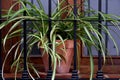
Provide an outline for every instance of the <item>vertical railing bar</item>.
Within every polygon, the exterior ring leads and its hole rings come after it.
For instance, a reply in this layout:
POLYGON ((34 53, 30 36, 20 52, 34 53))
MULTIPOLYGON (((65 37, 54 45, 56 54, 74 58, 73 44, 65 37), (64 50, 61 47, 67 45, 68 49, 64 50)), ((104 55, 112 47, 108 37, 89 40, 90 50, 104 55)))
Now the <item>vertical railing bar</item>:
MULTIPOLYGON (((28 79, 28 75, 27 66, 27 42, 26 44, 27 40, 26 37, 27 39, 27 31, 26 33, 27 29, 26 31, 27 24, 25 19, 23 22, 23 35, 24 43, 23 41, 24 49, 24 57, 23 55, 24 61, 24 68, 23 72, 22 77, 23 80, 26 79, 28 79)), ((23 16, 26 16, 26 11, 24 11, 23 16)), ((27 6, 26 2, 24 2, 24 5, 27 6)))
MULTIPOLYGON (((90 0, 88 0, 88 11, 90 11, 90 0)), ((90 13, 88 13, 88 16, 90 16, 90 13)))
MULTIPOLYGON (((88 0, 88 11, 91 11, 90 10, 90 0, 88 0)), ((87 48, 87 54, 89 57, 89 50, 87 48)), ((90 16, 90 12, 88 12, 87 16, 88 15, 89 18, 90 16)))
POLYGON ((74 24, 73 28, 74 34, 73 32, 74 36, 74 59, 73 57, 74 61, 74 70, 72 72, 72 80, 78 80, 80 78, 78 76, 77 65, 76 61, 77 57, 77 41, 76 43, 77 34, 76 36, 77 23, 76 16, 77 18, 77 0, 74 0, 74 9, 73 7, 74 19, 73 24, 74 24))
MULTIPOLYGON (((51 18, 51 8, 52 10, 51 4, 51 0, 47 0, 49 1, 48 7, 48 11, 49 21, 49 32, 48 33, 49 43, 51 43, 50 38, 51 26, 52 21, 51 18)), ((51 58, 49 54, 49 68, 51 71, 51 58)), ((50 47, 52 46, 50 45, 49 45, 50 47)))
MULTIPOLYGON (((102 64, 101 65, 102 60, 101 62, 102 58, 101 51, 99 49, 98 54, 98 60, 99 58, 98 65, 98 70, 101 70, 102 64)), ((102 18, 101 14, 98 13, 98 22, 99 22, 98 26, 99 30, 98 30, 102 35, 101 30, 102 27, 101 26, 102 20, 101 22, 102 18)), ((102 0, 99 0, 98 3, 98 11, 101 12, 102 10, 102 0)))
MULTIPOLYGON (((2 33, 0 28, 0 79, 2 79, 2 33)), ((0 0, 0 24, 3 22, 1 21, 2 19, 2 0, 0 0)))
POLYGON ((76 55, 77 57, 76 53, 77 55, 76 44, 76 31, 77 23, 76 19, 77 15, 77 5, 76 7, 77 3, 76 0, 74 0, 74 11, 73 9, 74 17, 74 24, 73 22, 74 26, 74 70, 76 70, 76 55))
MULTIPOLYGON (((106 32, 105 37, 105 48, 107 49, 108 47, 108 34, 106 32)), ((105 13, 108 14, 108 0, 104 0, 106 1, 105 4, 106 5, 105 8, 105 13)), ((107 25, 108 27, 108 22, 106 20, 105 24, 106 28, 108 28, 107 25)), ((105 54, 107 55, 107 50, 106 50, 105 54)))
POLYGON ((34 2, 35 1, 31 0, 31 3, 34 4, 34 2))
MULTIPOLYGON (((103 80, 103 73, 101 69, 102 69, 102 55, 100 50, 98 50, 98 66, 97 79, 99 80, 103 80)), ((98 23, 98 29, 99 33, 103 34, 102 33, 102 25, 101 27, 102 21, 102 17, 100 13, 98 13, 98 21, 99 25, 98 23)), ((102 12, 102 0, 98 0, 98 12, 102 12)), ((100 48, 100 45, 97 46, 100 48)), ((101 37, 99 38, 101 39, 101 37)), ((102 41, 103 40, 101 40, 101 41, 102 41)))
MULTIPOLYGON (((26 24, 27 26, 25 19, 23 23, 24 33, 23 32, 24 36, 24 70, 28 69, 27 68, 26 63, 26 58, 27 54, 26 56, 27 51, 26 40, 26 24)), ((23 15, 26 16, 26 11, 24 11, 23 15)), ((26 3, 24 3, 25 5, 26 7, 26 3)))
MULTIPOLYGON (((34 33, 33 28, 32 26, 31 28, 29 28, 31 33, 34 33)), ((31 3, 34 4, 34 0, 31 0, 31 3)), ((31 21, 30 23, 32 23, 31 21)), ((31 8, 32 8, 32 7, 31 6, 31 8)))
MULTIPOLYGON (((49 41, 49 43, 51 43, 50 38, 50 34, 52 27, 51 12, 52 8, 51 0, 48 0, 48 15, 49 19, 48 17, 48 22, 49 26, 48 24, 49 29, 48 32, 48 36, 47 34, 49 41)), ((49 57, 48 61, 49 59, 49 69, 47 75, 46 80, 50 80, 52 77, 52 71, 53 73, 51 65, 51 60, 50 53, 48 59, 49 57)), ((50 49, 51 48, 51 44, 49 44, 50 49)))

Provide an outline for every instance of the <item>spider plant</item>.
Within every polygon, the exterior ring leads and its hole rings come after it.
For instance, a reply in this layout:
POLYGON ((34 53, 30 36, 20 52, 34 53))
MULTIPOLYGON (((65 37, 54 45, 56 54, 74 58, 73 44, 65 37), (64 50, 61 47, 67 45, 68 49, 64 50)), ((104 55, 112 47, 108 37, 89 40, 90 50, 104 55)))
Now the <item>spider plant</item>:
MULTIPOLYGON (((53 26, 51 30, 50 35, 48 32, 48 22, 43 20, 47 20, 48 18, 48 14, 46 13, 40 0, 37 0, 37 2, 39 5, 39 7, 35 5, 30 3, 29 1, 25 0, 20 0, 11 6, 11 7, 8 12, 8 14, 3 16, 3 17, 7 20, 0 25, 0 29, 4 28, 4 27, 10 23, 14 22, 14 23, 11 27, 6 35, 3 40, 3 45, 5 50, 6 42, 7 40, 17 36, 22 37, 20 36, 24 36, 20 33, 23 33, 23 29, 21 29, 22 27, 18 29, 14 29, 17 28, 15 27, 22 26, 21 24, 24 20, 28 20, 29 27, 31 27, 33 31, 33 33, 29 32, 27 34, 27 51, 27 69, 32 79, 34 77, 31 74, 29 69, 32 68, 39 78, 39 76, 38 71, 33 67, 31 63, 29 63, 28 59, 34 45, 34 44, 38 43, 38 47, 40 48, 44 48, 45 51, 43 52, 50 54, 52 61, 51 61, 53 65, 53 73, 52 80, 54 80, 56 69, 56 61, 60 62, 61 58, 60 55, 56 54, 55 48, 56 44, 55 40, 57 39, 55 38, 59 38, 62 42, 64 45, 63 41, 64 41, 60 35, 55 32, 57 28, 56 27, 57 24, 53 23, 52 26, 53 26), (21 4, 22 8, 15 12, 12 10, 17 4, 21 4), (31 7, 32 8, 27 8, 25 5, 25 3, 31 7), (49 41, 47 37, 48 35, 50 36, 50 42, 52 43, 49 43, 49 41), (26 16, 23 15, 24 12, 26 12, 26 16), (48 46, 52 44, 52 47, 48 46)), ((5 63, 7 58, 8 58, 9 54, 11 54, 13 49, 16 48, 14 55, 14 61, 11 67, 12 69, 15 65, 16 69, 15 70, 15 75, 16 75, 19 69, 19 66, 21 66, 21 57, 23 54, 23 49, 19 48, 22 46, 23 42, 23 38, 20 39, 22 40, 20 40, 12 46, 10 50, 8 51, 3 63, 3 68, 2 72, 3 72, 5 63), (21 51, 18 50, 21 49, 21 51)), ((53 14, 56 16, 55 14, 59 14, 62 12, 56 12, 56 13, 53 14)), ((16 79, 16 76, 15 77, 16 79)))
MULTIPOLYGON (((5 27, 10 23, 14 22, 13 24, 6 35, 3 40, 3 45, 5 49, 7 39, 13 38, 14 37, 19 36, 21 37, 23 31, 22 27, 21 23, 25 20, 30 22, 28 22, 28 27, 30 27, 33 31, 33 33, 29 32, 27 34, 27 51, 28 49, 27 56, 27 65, 28 72, 30 67, 33 69, 38 76, 39 78, 38 71, 29 63, 28 59, 31 52, 32 48, 34 44, 38 43, 39 48, 44 48, 45 52, 49 54, 52 60, 52 64, 54 65, 53 72, 52 80, 54 80, 56 71, 57 59, 59 63, 61 59, 62 59, 60 55, 56 54, 56 50, 55 49, 58 44, 56 43, 56 39, 60 39, 64 45, 64 40, 73 39, 74 39, 73 31, 74 23, 70 21, 74 20, 74 17, 76 17, 77 22, 76 35, 77 39, 81 40, 83 45, 87 47, 89 52, 90 59, 91 65, 90 63, 91 68, 91 72, 90 79, 92 79, 94 66, 93 57, 91 47, 95 46, 95 49, 101 51, 102 57, 103 55, 104 62, 105 64, 105 59, 106 55, 105 54, 106 50, 104 44, 104 35, 100 34, 102 33, 106 33, 112 40, 116 48, 116 51, 118 51, 118 48, 116 43, 108 28, 102 24, 96 21, 97 22, 93 22, 93 20, 98 20, 98 15, 96 14, 100 14, 104 23, 105 21, 109 20, 116 28, 120 29, 118 25, 118 20, 120 17, 111 14, 107 14, 100 12, 98 12, 94 10, 94 14, 91 15, 93 16, 85 16, 78 8, 77 15, 77 16, 74 15, 73 10, 73 5, 69 4, 63 7, 60 7, 67 1, 65 0, 60 0, 62 1, 56 0, 58 1, 57 6, 52 13, 51 18, 53 20, 59 20, 57 21, 52 21, 51 25, 52 25, 51 31, 49 33, 49 29, 48 25, 49 25, 48 19, 49 19, 48 15, 45 11, 41 2, 41 0, 37 0, 37 2, 39 5, 38 7, 27 0, 19 0, 14 4, 12 5, 8 12, 8 14, 3 16, 6 20, 6 21, 1 24, 0 25, 0 29, 4 28, 5 27), (15 5, 18 5, 16 4, 21 4, 22 8, 17 11, 14 11, 12 10, 15 5), (66 17, 64 18, 63 19, 60 17, 65 13, 67 13, 66 17), (14 29, 19 26, 20 24, 21 28, 18 29, 14 29), (101 25, 102 27, 102 29, 96 26, 101 25), (49 42, 48 36, 50 36, 50 40, 49 42), (26 12, 26 15, 23 15, 24 12, 26 12), (29 7, 25 6, 26 3, 29 7), (61 18, 64 21, 58 21, 61 20, 61 18), (101 29, 101 32, 99 32, 99 29, 101 29), (48 45, 52 45, 51 47, 48 45)), ((21 63, 20 60, 23 53, 23 50, 19 51, 20 46, 23 44, 23 39, 21 39, 11 47, 11 48, 8 52, 3 63, 3 69, 7 58, 13 49, 16 47, 14 59, 15 60, 12 65, 12 67, 16 64, 17 64, 16 67, 15 74, 17 74, 20 63, 21 63)), ((87 11, 85 12, 93 13, 93 9, 92 11, 87 11)), ((78 6, 82 6, 83 5, 77 4, 78 6)), ((33 79, 33 76, 29 73, 33 79)))

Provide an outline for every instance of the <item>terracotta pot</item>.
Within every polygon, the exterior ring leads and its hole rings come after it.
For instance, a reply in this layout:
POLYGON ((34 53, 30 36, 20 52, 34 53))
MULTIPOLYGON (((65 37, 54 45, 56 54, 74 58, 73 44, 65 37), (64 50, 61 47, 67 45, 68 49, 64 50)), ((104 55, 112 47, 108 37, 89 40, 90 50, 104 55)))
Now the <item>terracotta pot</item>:
MULTIPOLYGON (((66 53, 61 53, 61 55, 64 55, 65 60, 62 60, 60 63, 60 65, 57 65, 56 72, 59 73, 68 73, 70 70, 71 65, 73 57, 73 52, 74 54, 73 50, 74 52, 73 48, 68 48, 70 49, 66 49, 66 53)), ((57 51, 58 51, 58 50, 57 49, 57 51)), ((61 52, 62 52, 62 51, 61 50, 61 52)))
MULTIPOLYGON (((49 68, 49 67, 48 54, 46 53, 44 53, 42 57, 42 61, 44 66, 45 72, 47 72, 49 68)), ((42 48, 40 48, 41 53, 43 53, 44 49, 42 48)))
MULTIPOLYGON (((72 40, 66 40, 65 43, 65 49, 66 47, 65 51, 66 49, 65 53, 62 49, 61 51, 61 48, 64 48, 62 44, 58 46, 57 47, 56 49, 57 53, 63 56, 64 56, 65 60, 63 59, 60 63, 60 65, 57 65, 56 68, 56 72, 61 74, 62 73, 69 73, 73 58, 74 52, 74 41, 72 40)), ((48 54, 47 53, 43 55, 42 60, 45 67, 45 72, 49 71, 48 70, 48 62, 49 64, 48 58, 48 54)), ((57 42, 60 42, 60 40, 57 40, 57 42)), ((41 52, 43 52, 43 49, 41 49, 41 52)))
MULTIPOLYGON (((66 49, 65 53, 62 49, 61 51, 61 48, 64 48, 63 45, 58 46, 56 49, 57 53, 63 56, 64 56, 65 60, 62 60, 60 63, 60 65, 57 65, 56 72, 59 73, 68 73, 70 70, 71 64, 73 59, 74 49, 74 41, 72 40, 66 40, 65 43, 65 49, 66 47, 65 51, 66 49)), ((59 40, 56 42, 61 42, 59 40)))

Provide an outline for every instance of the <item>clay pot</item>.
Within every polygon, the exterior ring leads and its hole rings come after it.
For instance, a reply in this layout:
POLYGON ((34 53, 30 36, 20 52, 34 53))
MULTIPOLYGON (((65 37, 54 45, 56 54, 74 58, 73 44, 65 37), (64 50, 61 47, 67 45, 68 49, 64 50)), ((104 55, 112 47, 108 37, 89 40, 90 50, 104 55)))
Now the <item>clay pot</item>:
MULTIPOLYGON (((48 54, 46 53, 44 53, 42 57, 42 61, 44 66, 45 72, 47 72, 49 68, 49 67, 48 54)), ((43 53, 44 49, 42 48, 40 48, 41 53, 43 53)))
MULTIPOLYGON (((60 65, 58 65, 56 66, 56 72, 62 74, 62 73, 69 73, 71 65, 73 59, 73 54, 74 54, 74 41, 73 40, 67 40, 65 42, 66 51, 65 52, 63 50, 61 50, 61 48, 64 48, 62 44, 61 45, 57 46, 56 50, 58 54, 59 54, 61 55, 64 56, 64 59, 63 60, 61 60, 60 65), (65 60, 64 60, 65 59, 65 60)), ((48 63, 50 62, 48 61, 48 54, 46 53, 43 55, 42 60, 45 68, 45 72, 47 72, 49 68, 49 64, 48 63)), ((60 40, 57 40, 57 42, 60 42, 60 40)), ((43 49, 41 49, 41 52, 43 52, 43 49)))
MULTIPOLYGON (((63 58, 62 61, 61 60, 60 65, 57 65, 56 70, 57 73, 69 73, 71 65, 73 59, 74 49, 74 41, 72 40, 66 40, 65 43, 65 49, 66 47, 65 51, 66 49, 65 53, 62 49, 61 51, 61 48, 64 48, 63 45, 58 46, 56 49, 57 53, 63 56, 64 56, 65 60, 63 58)), ((56 41, 59 42, 59 41, 60 40, 56 41)))

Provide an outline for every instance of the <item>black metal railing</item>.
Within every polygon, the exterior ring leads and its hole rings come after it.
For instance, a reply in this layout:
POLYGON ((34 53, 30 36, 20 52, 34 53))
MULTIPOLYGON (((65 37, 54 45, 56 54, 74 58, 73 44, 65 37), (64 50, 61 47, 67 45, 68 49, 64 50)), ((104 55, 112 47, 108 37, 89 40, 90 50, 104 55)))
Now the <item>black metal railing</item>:
MULTIPOLYGON (((96 77, 98 80, 102 80, 103 79, 103 72, 102 72, 102 54, 101 51, 98 51, 98 72, 97 72, 97 77, 96 77)), ((102 31, 102 26, 100 24, 102 24, 102 21, 101 21, 102 20, 102 17, 100 13, 98 13, 98 22, 100 23, 98 24, 99 30, 98 31, 102 34, 101 30, 102 31)), ((98 1, 98 11, 102 12, 102 0, 100 0, 98 1)), ((99 46, 99 45, 98 45, 99 46)), ((100 48, 100 47, 99 48, 100 48)))
MULTIPOLYGON (((74 0, 74 6, 73 10, 74 14, 75 15, 74 20, 70 20, 68 21, 72 21, 74 25, 74 29, 73 27, 74 33, 74 70, 72 71, 72 75, 71 79, 55 79, 58 80, 88 80, 90 79, 84 78, 80 78, 79 79, 77 70, 76 65, 76 60, 77 56, 76 52, 77 54, 76 47, 76 32, 77 22, 76 18, 77 14, 77 8, 76 3, 77 5, 77 0, 74 0)), ((23 25, 24 33, 23 31, 24 37, 24 69, 23 73, 22 78, 16 80, 32 80, 30 79, 29 79, 28 75, 27 66, 26 60, 27 56, 27 46, 26 42, 28 41, 26 39, 27 35, 26 37, 27 32, 26 31, 26 27, 27 25, 25 20, 23 21, 23 25)), ((117 78, 113 79, 112 77, 112 79, 108 78, 104 78, 102 70, 101 71, 102 65, 102 58, 101 51, 98 51, 98 70, 96 78, 92 80, 120 80, 117 78)), ((51 13, 52 7, 51 7, 52 5, 51 0, 48 0, 48 12, 49 20, 48 18, 49 28, 49 33, 47 33, 50 34, 52 23, 51 17, 51 13)), ((0 80, 2 80, 2 76, 1 73, 2 75, 1 69, 2 71, 2 59, 1 55, 2 57, 1 51, 2 53, 2 50, 1 41, 2 43, 1 38, 2 40, 1 30, 0 31, 0 80)), ((47 76, 47 78, 43 79, 40 78, 38 79, 35 80, 50 80, 52 75, 52 73, 51 64, 50 66, 51 62, 49 62, 49 70, 47 76)), ((1 16, 2 12, 2 4, 1 6, 2 1, 3 1, 5 0, 0 0, 0 23, 2 23, 2 14, 1 16)), ((100 11, 101 13, 102 9, 102 0, 98 0, 98 11, 100 11)), ((102 21, 102 18, 100 14, 97 15, 99 15, 98 17, 98 21, 101 25, 102 21)), ((98 25, 99 29, 100 34, 101 32, 101 30, 102 26, 100 25, 98 25)), ((24 12, 23 14, 25 17, 26 13, 26 12, 24 12)), ((62 20, 53 20, 56 21, 64 21, 62 20)), ((50 39, 49 34, 48 36, 49 40, 50 39)), ((50 56, 49 58, 50 60, 48 61, 51 61, 50 56)), ((10 79, 5 79, 8 80, 12 80, 10 79)), ((33 0, 31 1, 33 4, 33 0)), ((107 3, 106 6, 108 5, 107 3)), ((106 12, 107 14, 107 9, 106 12)), ((107 1, 109 0, 105 0, 107 1)), ((106 8, 108 8, 107 6, 106 8)), ((50 42, 50 40, 48 41, 50 42)), ((107 26, 107 23, 106 24, 107 26)), ((107 39, 107 36, 106 37, 107 39)))
MULTIPOLYGON (((48 3, 48 14, 49 20, 48 18, 49 27, 48 36, 47 34, 49 41, 49 43, 51 43, 50 38, 50 34, 52 27, 52 22, 51 18, 52 10, 52 2, 51 1, 53 0, 49 0, 48 3)), ((51 64, 51 60, 50 53, 48 59, 49 57, 49 68, 46 79, 47 80, 51 79, 53 71, 52 72, 51 64)), ((49 45, 50 47, 52 46, 50 45, 49 45)))
MULTIPOLYGON (((1 29, 0 32, 0 79, 2 79, 2 40, 1 29)), ((2 17, 2 13, 1 15, 2 11, 2 5, 0 4, 0 20, 2 17)), ((1 19, 0 21, 0 25, 2 23, 1 19)), ((0 3, 2 3, 2 1, 0 0, 0 3)))
MULTIPOLYGON (((24 69, 22 75, 22 79, 25 80, 26 80, 30 77, 28 77, 27 64, 27 42, 26 44, 27 40, 27 35, 26 37, 27 33, 26 31, 27 31, 26 27, 27 29, 27 21, 25 19, 23 22, 23 36, 24 44, 23 42, 24 48, 24 69)), ((23 16, 26 16, 26 11, 24 11, 23 16)), ((26 6, 26 3, 23 4, 26 6)))

